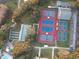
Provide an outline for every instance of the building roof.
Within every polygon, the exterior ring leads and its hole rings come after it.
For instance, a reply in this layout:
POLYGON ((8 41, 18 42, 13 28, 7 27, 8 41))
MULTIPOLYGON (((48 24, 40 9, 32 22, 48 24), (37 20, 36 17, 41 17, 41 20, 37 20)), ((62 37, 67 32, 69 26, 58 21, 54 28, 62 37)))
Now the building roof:
POLYGON ((60 7, 71 7, 71 4, 68 2, 57 1, 57 6, 60 7))
POLYGON ((58 19, 69 20, 71 19, 72 13, 70 8, 62 8, 61 6, 58 10, 58 19))

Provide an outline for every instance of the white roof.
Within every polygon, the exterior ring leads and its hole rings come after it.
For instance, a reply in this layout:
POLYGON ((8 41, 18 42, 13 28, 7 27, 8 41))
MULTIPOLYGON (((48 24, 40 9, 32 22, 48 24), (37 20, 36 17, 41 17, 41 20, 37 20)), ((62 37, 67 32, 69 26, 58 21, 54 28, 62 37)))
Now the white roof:
POLYGON ((72 13, 70 8, 65 8, 59 7, 58 10, 58 19, 69 20, 71 19, 72 13))
POLYGON ((22 23, 21 28, 19 35, 19 41, 25 41, 25 39, 28 34, 28 30, 31 26, 32 25, 27 25, 23 24, 22 23))
POLYGON ((72 5, 68 2, 57 1, 57 6, 66 7, 70 7, 72 5))

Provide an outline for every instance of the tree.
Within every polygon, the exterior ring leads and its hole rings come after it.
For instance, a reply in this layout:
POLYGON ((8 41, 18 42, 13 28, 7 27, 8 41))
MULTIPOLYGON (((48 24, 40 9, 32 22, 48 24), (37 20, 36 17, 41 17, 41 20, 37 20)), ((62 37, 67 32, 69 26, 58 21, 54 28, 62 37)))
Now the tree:
POLYGON ((32 47, 28 47, 30 48, 24 49, 26 50, 21 53, 15 56, 14 59, 32 59, 36 56, 35 49, 32 47))
POLYGON ((12 19, 14 20, 21 15, 27 10, 32 7, 32 5, 39 3, 38 2, 38 0, 30 0, 30 1, 23 3, 20 8, 16 8, 13 13, 12 19))
POLYGON ((4 21, 5 15, 7 13, 8 7, 3 4, 0 4, 0 25, 4 25, 3 24, 5 20, 4 21))

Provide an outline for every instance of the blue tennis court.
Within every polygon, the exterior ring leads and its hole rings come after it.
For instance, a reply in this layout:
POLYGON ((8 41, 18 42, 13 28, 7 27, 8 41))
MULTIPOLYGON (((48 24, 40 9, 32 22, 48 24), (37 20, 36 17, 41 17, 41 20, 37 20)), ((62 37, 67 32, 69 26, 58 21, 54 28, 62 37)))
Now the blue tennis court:
POLYGON ((43 26, 42 27, 42 31, 45 32, 52 32, 53 31, 53 27, 43 26))
POLYGON ((54 23, 54 21, 52 20, 47 20, 49 19, 45 20, 42 20, 42 24, 48 24, 53 25, 54 23))

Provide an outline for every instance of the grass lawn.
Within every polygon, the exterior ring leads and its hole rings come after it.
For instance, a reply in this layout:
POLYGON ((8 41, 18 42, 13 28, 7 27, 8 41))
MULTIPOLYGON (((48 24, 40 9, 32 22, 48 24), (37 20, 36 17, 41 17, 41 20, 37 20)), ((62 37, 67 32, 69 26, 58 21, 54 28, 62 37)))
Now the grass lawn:
POLYGON ((44 58, 52 59, 52 49, 42 49, 41 52, 41 57, 44 58))

